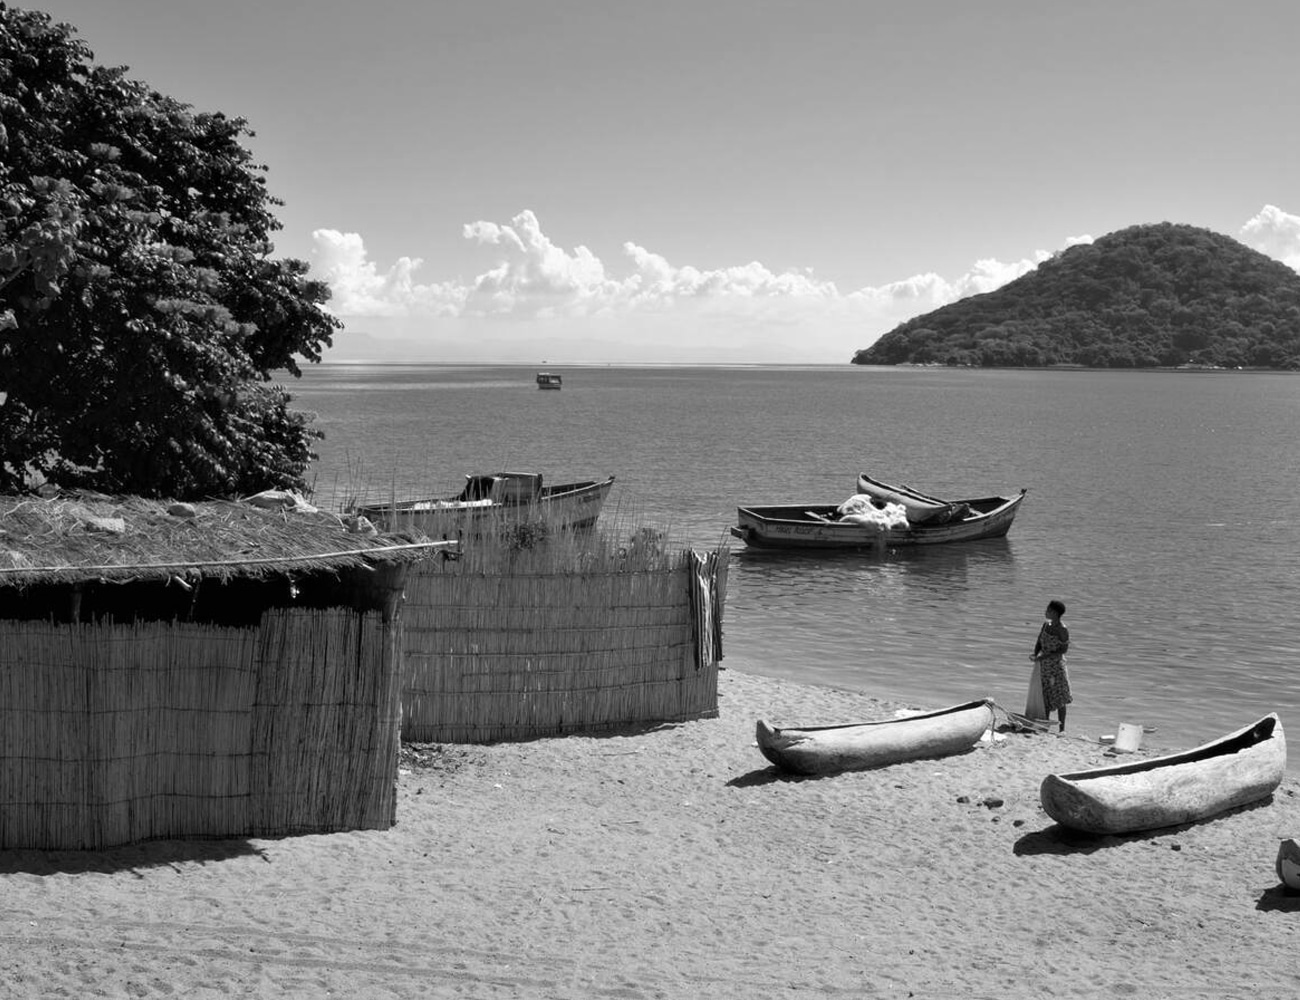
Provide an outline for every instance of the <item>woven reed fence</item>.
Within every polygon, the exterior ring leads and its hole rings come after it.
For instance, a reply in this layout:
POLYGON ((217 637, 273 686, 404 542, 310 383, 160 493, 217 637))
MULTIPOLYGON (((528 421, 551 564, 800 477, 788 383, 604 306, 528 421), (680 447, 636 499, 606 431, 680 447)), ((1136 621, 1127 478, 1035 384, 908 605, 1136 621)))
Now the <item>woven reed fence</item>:
POLYGON ((459 572, 431 563, 414 569, 408 581, 403 616, 404 645, 403 740, 415 742, 491 742, 579 732, 592 732, 717 715, 717 663, 722 657, 721 624, 725 593, 726 552, 701 555, 687 549, 678 558, 637 562, 627 570, 610 561, 588 570, 498 568, 459 572))
POLYGON ((330 609, 268 609, 256 629, 180 623, 73 623, 0 621, 0 848, 95 849, 157 838, 269 836, 363 828, 384 830, 395 821, 395 782, 400 733, 399 628, 375 613, 330 609))

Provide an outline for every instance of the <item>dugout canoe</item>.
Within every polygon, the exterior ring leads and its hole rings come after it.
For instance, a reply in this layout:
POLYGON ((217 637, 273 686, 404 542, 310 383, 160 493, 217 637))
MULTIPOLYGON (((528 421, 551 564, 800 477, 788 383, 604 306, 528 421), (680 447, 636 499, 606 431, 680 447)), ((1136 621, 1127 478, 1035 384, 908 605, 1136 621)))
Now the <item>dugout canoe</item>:
POLYGON ((1252 724, 1196 748, 1159 757, 1085 771, 1047 775, 1040 786, 1040 801, 1047 814, 1061 825, 1093 834, 1122 834, 1191 823, 1269 797, 1282 781, 1286 764, 1285 736, 1278 714, 1272 713, 1252 724))
POLYGON ((1300 844, 1294 838, 1281 841, 1276 861, 1276 868, 1279 879, 1290 889, 1300 891, 1300 844))
POLYGON ((774 727, 760 719, 756 726, 756 739, 761 753, 779 769, 795 774, 812 775, 876 768, 910 760, 947 756, 969 750, 994 723, 992 701, 981 699, 911 716, 857 724, 811 727, 774 727))
POLYGON ((863 473, 857 478, 857 492, 884 502, 902 505, 905 509, 909 523, 913 525, 937 525, 966 516, 969 512, 969 505, 981 501, 971 500, 944 500, 921 492, 907 485, 895 485, 879 481, 863 473))

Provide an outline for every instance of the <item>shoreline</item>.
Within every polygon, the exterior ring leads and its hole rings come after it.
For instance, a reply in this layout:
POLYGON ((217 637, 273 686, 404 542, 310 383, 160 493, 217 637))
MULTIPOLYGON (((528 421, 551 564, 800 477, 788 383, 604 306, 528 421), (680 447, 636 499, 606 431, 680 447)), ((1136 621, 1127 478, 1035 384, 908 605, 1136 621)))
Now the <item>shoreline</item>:
POLYGON ((1103 747, 1076 739, 1010 733, 954 757, 818 778, 785 777, 774 771, 754 746, 754 721, 811 725, 885 718, 901 707, 854 691, 774 679, 728 665, 720 672, 718 717, 623 734, 486 745, 407 747, 398 781, 397 823, 392 829, 262 840, 166 841, 100 852, 0 851, 0 881, 6 896, 0 970, 11 996, 355 996, 403 998, 748 998, 776 990, 784 997, 1010 997, 1132 995, 1156 997, 1287 995, 1300 988, 1294 950, 1300 898, 1282 890, 1272 867, 1279 839, 1300 835, 1300 787, 1290 773, 1271 800, 1199 824, 1125 837, 1089 838, 1056 828, 1037 803, 1043 775, 1108 763, 1103 747))

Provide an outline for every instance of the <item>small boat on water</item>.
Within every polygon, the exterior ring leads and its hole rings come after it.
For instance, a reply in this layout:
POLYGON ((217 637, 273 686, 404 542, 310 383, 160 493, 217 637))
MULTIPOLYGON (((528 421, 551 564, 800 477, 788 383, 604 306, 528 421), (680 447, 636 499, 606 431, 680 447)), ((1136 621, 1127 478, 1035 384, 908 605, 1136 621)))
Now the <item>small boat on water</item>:
POLYGON ((562 377, 560 374, 543 371, 537 373, 536 380, 538 389, 551 390, 558 390, 562 389, 562 377))
POLYGON ((920 714, 859 724, 812 727, 774 727, 760 719, 756 726, 756 740, 762 754, 781 770, 805 776, 875 768, 911 760, 947 756, 969 750, 994 723, 992 702, 982 699, 920 714))
POLYGON ((1290 889, 1300 891, 1300 843, 1293 839, 1281 840, 1276 861, 1276 868, 1279 879, 1290 889))
POLYGON ((997 496, 954 501, 939 500, 906 487, 891 486, 861 475, 858 480, 858 495, 841 504, 787 504, 767 506, 743 506, 737 508, 737 524, 730 533, 752 547, 768 548, 848 550, 852 549, 906 547, 1005 537, 1027 492, 1023 488, 1017 496, 997 496), (852 501, 871 501, 888 511, 904 510, 907 522, 867 518, 845 511, 852 501))
POLYGON ((1049 774, 1040 786, 1040 801, 1047 814, 1063 826, 1095 834, 1120 834, 1190 823, 1269 797, 1282 781, 1286 764, 1285 738, 1279 717, 1274 712, 1254 723, 1194 749, 1135 762, 1065 774, 1049 774))
POLYGON ((615 480, 614 475, 599 481, 583 481, 545 487, 541 473, 470 474, 461 492, 451 497, 359 504, 352 509, 386 530, 417 529, 429 535, 477 534, 525 521, 543 521, 553 530, 571 530, 589 527, 595 523, 615 480))

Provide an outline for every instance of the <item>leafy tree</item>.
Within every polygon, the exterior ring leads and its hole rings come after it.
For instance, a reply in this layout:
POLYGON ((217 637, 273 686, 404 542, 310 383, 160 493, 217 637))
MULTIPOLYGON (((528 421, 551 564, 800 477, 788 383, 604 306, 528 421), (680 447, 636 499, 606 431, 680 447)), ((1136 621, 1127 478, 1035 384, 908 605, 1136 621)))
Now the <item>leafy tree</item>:
POLYGON ((0 491, 15 492, 39 477, 56 485, 152 496, 189 497, 235 495, 272 487, 300 487, 317 437, 307 416, 289 409, 291 396, 270 380, 274 370, 300 375, 297 357, 317 362, 339 324, 324 308, 328 286, 308 279, 305 262, 271 258, 277 204, 242 140, 251 134, 244 119, 199 112, 126 77, 124 69, 100 67, 70 26, 0 3, 0 491))

